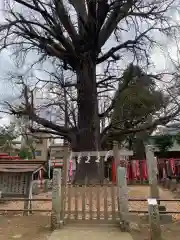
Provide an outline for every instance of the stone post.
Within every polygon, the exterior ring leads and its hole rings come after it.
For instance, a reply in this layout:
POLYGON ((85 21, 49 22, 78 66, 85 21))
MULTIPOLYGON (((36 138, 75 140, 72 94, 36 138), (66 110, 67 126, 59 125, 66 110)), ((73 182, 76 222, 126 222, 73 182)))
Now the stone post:
POLYGON ((158 201, 158 199, 160 199, 159 189, 158 185, 157 176, 157 160, 154 156, 154 155, 153 151, 152 146, 146 146, 146 158, 148 170, 149 181, 150 189, 150 198, 155 199, 157 199, 158 204, 158 209, 161 213, 160 216, 160 220, 164 222, 172 222, 172 215, 164 214, 165 212, 166 214, 166 208, 164 205, 160 205, 160 201, 158 201))
POLYGON ((2 196, 2 191, 0 191, 0 203, 3 203, 2 196))
POLYGON ((162 240, 161 232, 160 221, 159 211, 158 204, 156 199, 148 199, 148 211, 149 217, 150 233, 150 239, 153 240, 162 240))
POLYGON ((67 192, 68 173, 69 158, 70 156, 69 147, 66 145, 65 147, 64 145, 63 161, 62 178, 62 182, 61 197, 62 195, 61 202, 61 217, 64 225, 65 221, 64 223, 65 208, 67 192))
POLYGON ((126 175, 126 168, 118 166, 117 169, 117 176, 118 194, 118 200, 120 221, 120 227, 122 231, 129 231, 129 223, 128 218, 129 220, 128 200, 128 191, 126 175))
POLYGON ((152 198, 159 199, 159 191, 157 177, 157 160, 154 156, 154 155, 153 151, 152 146, 147 146, 145 147, 146 151, 146 159, 148 171, 148 175, 150 188, 150 197, 152 198))
POLYGON ((56 167, 53 171, 53 177, 52 194, 52 209, 51 222, 51 226, 52 230, 58 229, 62 227, 63 221, 62 223, 61 212, 61 196, 62 198, 61 191, 61 184, 62 170, 57 168, 56 167))
POLYGON ((47 179, 45 179, 44 184, 44 191, 45 193, 48 192, 49 188, 49 180, 47 179))

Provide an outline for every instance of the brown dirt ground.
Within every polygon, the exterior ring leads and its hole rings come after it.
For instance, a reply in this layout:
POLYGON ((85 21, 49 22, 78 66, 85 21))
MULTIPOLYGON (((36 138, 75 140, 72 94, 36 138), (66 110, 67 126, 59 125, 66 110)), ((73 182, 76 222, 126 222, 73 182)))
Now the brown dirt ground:
POLYGON ((0 216, 0 239, 5 240, 11 240, 15 239, 26 240, 45 240, 49 239, 47 237, 51 234, 50 229, 50 217, 46 216, 39 215, 25 216, 19 216, 15 215, 17 216, 0 216))
MULTIPOLYGON (((23 216, 19 213, 9 213, 6 215, 0 214, 0 239, 7 240, 17 239, 24 240, 46 240, 50 233, 50 214, 46 213, 37 213, 30 216, 23 216)), ((178 215, 173 215, 173 222, 174 223, 162 226, 163 231, 165 239, 172 240, 179 240, 180 230, 180 214, 178 215)), ((134 186, 129 188, 129 198, 147 198, 149 195, 149 188, 146 186, 134 186)), ((132 234, 135 240, 148 240, 148 225, 141 225, 140 228, 133 230, 132 234)), ((130 209, 137 210, 147 210, 147 202, 130 202, 129 205, 130 209)), ((23 208, 23 202, 11 202, 7 204, 0 204, 0 208, 8 209, 12 208, 14 209, 23 208)), ((180 211, 180 203, 174 202, 169 203, 164 201, 163 205, 166 205, 167 210, 172 211, 180 211)), ((46 209, 51 209, 51 202, 45 202, 37 203, 33 202, 33 208, 46 209)), ((160 198, 173 199, 173 194, 169 191, 160 189, 160 198)), ((51 193, 45 193, 34 197, 46 198, 51 196, 51 193)))
MULTIPOLYGON (((162 240, 179 240, 180 232, 180 222, 172 222, 174 223, 163 225, 161 226, 162 232, 162 240)), ((148 225, 142 225, 141 224, 140 229, 132 231, 131 233, 134 240, 150 240, 150 235, 148 225)))

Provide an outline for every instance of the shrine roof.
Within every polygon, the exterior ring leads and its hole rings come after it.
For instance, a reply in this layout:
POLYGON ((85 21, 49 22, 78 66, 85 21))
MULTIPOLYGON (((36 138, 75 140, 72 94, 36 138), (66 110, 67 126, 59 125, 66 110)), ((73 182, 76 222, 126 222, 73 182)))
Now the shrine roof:
POLYGON ((36 163, 37 162, 32 163, 32 161, 0 161, 0 172, 7 172, 11 173, 16 172, 21 172, 19 173, 28 172, 35 173, 41 170, 45 170, 44 168, 44 164, 36 163))

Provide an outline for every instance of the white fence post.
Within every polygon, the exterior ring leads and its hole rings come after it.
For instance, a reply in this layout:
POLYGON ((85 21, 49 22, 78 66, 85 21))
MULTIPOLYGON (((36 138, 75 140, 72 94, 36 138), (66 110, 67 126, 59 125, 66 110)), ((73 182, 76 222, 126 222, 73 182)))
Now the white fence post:
POLYGON ((54 168, 53 172, 53 176, 52 193, 52 209, 51 222, 51 226, 52 230, 58 229, 62 227, 63 223, 61 217, 61 186, 62 170, 59 168, 54 168))
POLYGON ((118 202, 119 206, 120 226, 122 231, 129 231, 129 224, 128 217, 129 219, 128 201, 128 190, 127 185, 126 172, 126 168, 118 166, 117 169, 117 175, 118 193, 118 202))

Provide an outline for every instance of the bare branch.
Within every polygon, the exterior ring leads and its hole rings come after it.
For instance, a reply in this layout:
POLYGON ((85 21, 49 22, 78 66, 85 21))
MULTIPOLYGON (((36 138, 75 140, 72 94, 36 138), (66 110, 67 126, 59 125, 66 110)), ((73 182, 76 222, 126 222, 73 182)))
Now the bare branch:
MULTIPOLYGON (((26 64, 28 58, 28 72, 20 79, 12 79, 17 84, 23 88, 23 99, 21 105, 7 103, 10 114, 15 114, 19 116, 28 116, 38 127, 31 126, 33 131, 38 131, 40 125, 47 131, 73 140, 81 150, 99 149, 100 121, 103 129, 109 120, 110 124, 102 133, 102 138, 112 136, 111 131, 113 127, 117 135, 133 133, 151 128, 160 123, 164 124, 175 115, 179 100, 177 96, 177 102, 170 97, 174 105, 168 102, 168 107, 161 105, 157 110, 153 105, 152 110, 142 116, 138 115, 131 119, 131 114, 125 114, 117 120, 122 121, 117 128, 110 122, 112 113, 118 100, 117 95, 123 95, 129 86, 132 78, 123 79, 124 68, 130 61, 137 65, 145 67, 147 73, 151 60, 151 54, 156 46, 160 46, 161 40, 157 39, 156 33, 173 38, 179 31, 179 26, 174 17, 170 16, 170 10, 177 4, 171 0, 151 0, 147 1, 135 0, 61 0, 14 0, 16 7, 7 9, 7 19, 0 26, 0 50, 7 49, 21 57, 21 63, 18 56, 16 60, 19 68, 26 64), (151 125, 144 125, 147 120, 149 114, 157 117, 151 125), (33 65, 37 61, 46 61, 46 65, 33 65), (161 112, 171 108, 171 112, 167 115, 161 112), (34 100, 35 90, 40 95, 34 100), (99 76, 95 75, 97 71, 104 72, 99 76), (38 57, 32 60, 32 53, 38 57), (65 79, 61 76, 64 68, 65 79), (96 68, 99 63, 103 63, 100 68, 96 68), (40 75, 44 69, 46 74, 40 75), (124 61, 122 65, 118 60, 124 61), (100 110, 98 114, 98 109, 101 104, 100 110), (119 84, 118 93, 116 90, 119 84), (26 79, 28 83, 24 84, 26 79), (62 126, 62 122, 66 127, 62 126)), ((169 94, 162 84, 159 88, 168 96, 173 95, 171 90, 169 94)), ((158 87, 153 85, 150 91, 158 87)), ((131 101, 126 110, 130 109, 131 101)), ((164 79, 158 79, 161 83, 164 79)), ((136 104, 142 108, 142 104, 136 104)))
MULTIPOLYGON (((46 129, 41 129, 37 128, 29 127, 30 132, 33 133, 44 133, 60 136, 62 136, 61 132, 53 131, 46 129)), ((32 135, 32 136, 36 137, 33 135, 32 135)))
POLYGON ((31 94, 30 99, 31 97, 31 103, 29 100, 29 91, 27 86, 25 84, 24 86, 24 98, 25 102, 24 106, 16 108, 12 106, 8 102, 6 103, 8 107, 10 112, 14 115, 21 116, 25 115, 29 117, 30 120, 39 124, 46 128, 51 129, 56 132, 59 132, 59 135, 61 135, 65 137, 69 137, 72 130, 71 128, 67 128, 65 127, 59 126, 48 120, 44 118, 42 118, 35 113, 35 111, 33 103, 33 97, 32 92, 30 92, 31 94))
POLYGON ((86 22, 87 18, 87 13, 85 4, 85 0, 69 0, 70 3, 74 8, 83 21, 86 22))
POLYGON ((115 105, 116 101, 117 95, 124 91, 128 86, 129 83, 131 79, 129 78, 128 80, 123 82, 119 90, 119 92, 116 92, 115 96, 114 97, 111 102, 110 106, 107 108, 105 112, 99 114, 99 117, 102 118, 107 117, 110 112, 111 112, 115 105))
POLYGON ((159 125, 166 125, 169 121, 173 119, 180 114, 180 104, 177 109, 177 110, 170 114, 165 116, 160 117, 152 122, 153 123, 147 123, 143 124, 138 127, 131 128, 125 129, 116 128, 116 127, 111 130, 116 130, 112 132, 113 131, 107 132, 112 129, 112 124, 110 123, 103 131, 101 135, 101 143, 102 143, 108 139, 106 138, 113 136, 114 138, 117 137, 126 135, 140 132, 154 129, 159 125))
POLYGON ((58 16, 61 22, 71 38, 74 43, 78 41, 79 40, 79 36, 76 31, 66 10, 64 6, 64 4, 62 0, 54 0, 55 6, 55 11, 57 12, 57 16, 58 16))
POLYGON ((99 36, 99 40, 98 45, 100 49, 103 45, 104 45, 107 40, 111 35, 115 29, 118 23, 122 19, 126 16, 127 16, 129 10, 133 5, 134 0, 130 0, 123 4, 120 3, 120 1, 114 1, 114 5, 112 10, 110 13, 110 15, 107 20, 100 32, 99 36))
POLYGON ((146 37, 148 32, 152 30, 153 29, 155 28, 153 26, 151 27, 142 33, 133 40, 129 40, 123 43, 122 43, 115 47, 113 47, 101 57, 98 59, 97 60, 97 64, 101 63, 105 61, 110 57, 114 58, 115 59, 116 57, 118 61, 118 56, 117 58, 114 54, 119 50, 123 49, 127 49, 134 48, 134 49, 139 48, 137 47, 141 44, 140 42, 142 38, 143 40, 143 37, 146 37))

